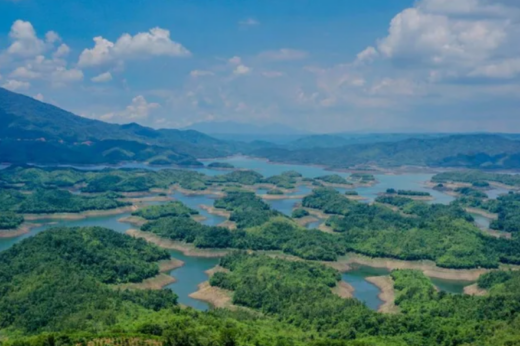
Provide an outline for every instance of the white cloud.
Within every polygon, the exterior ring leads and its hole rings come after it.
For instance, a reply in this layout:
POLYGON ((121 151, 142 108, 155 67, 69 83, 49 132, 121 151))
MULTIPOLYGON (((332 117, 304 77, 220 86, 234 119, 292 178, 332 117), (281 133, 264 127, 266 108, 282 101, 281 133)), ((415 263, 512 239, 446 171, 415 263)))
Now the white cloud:
POLYGON ((237 65, 241 64, 241 60, 242 61, 240 57, 239 56, 235 56, 231 58, 228 61, 230 64, 237 65))
POLYGON ((195 78, 200 77, 206 76, 210 76, 214 75, 214 73, 210 71, 198 70, 194 70, 190 72, 190 76, 195 78))
POLYGON ((56 58, 61 58, 66 56, 70 53, 70 49, 65 43, 61 44, 53 54, 53 57, 56 58))
POLYGON ((24 57, 29 57, 37 55, 44 51, 45 45, 43 41, 37 38, 36 33, 31 23, 26 21, 16 20, 12 26, 9 35, 13 42, 7 50, 9 54, 18 55, 24 57))
POLYGON ((520 57, 515 59, 508 59, 494 63, 478 67, 468 75, 472 77, 486 77, 491 78, 506 79, 513 78, 520 74, 520 57))
POLYGON ((517 41, 520 34, 520 8, 512 2, 484 0, 418 0, 413 7, 405 9, 394 17, 390 24, 387 36, 378 41, 376 47, 370 47, 358 54, 356 62, 369 62, 379 58, 394 62, 393 66, 406 67, 407 72, 426 77, 432 82, 470 77, 511 78, 518 73, 515 60, 520 56, 520 46, 517 41))
POLYGON ((56 32, 52 31, 50 31, 45 34, 46 42, 53 44, 57 42, 61 41, 61 38, 56 32))
POLYGON ((26 67, 22 66, 15 69, 10 75, 10 77, 14 78, 29 79, 35 79, 40 77, 41 75, 40 73, 32 71, 26 67))
POLYGON ((44 101, 44 96, 40 93, 38 93, 38 94, 34 96, 34 100, 35 99, 42 102, 44 101))
POLYGON ((161 106, 157 103, 148 103, 142 95, 138 95, 132 99, 131 104, 127 106, 125 110, 120 112, 113 112, 105 114, 100 117, 101 120, 108 120, 125 123, 137 120, 142 120, 148 118, 151 112, 155 109, 159 108, 161 106))
POLYGON ((293 49, 283 48, 282 49, 270 51, 266 51, 259 54, 259 57, 264 60, 275 61, 287 61, 305 59, 309 54, 305 51, 297 50, 293 49))
POLYGON ((108 82, 112 80, 112 76, 110 72, 106 72, 92 78, 91 77, 91 81, 97 83, 101 83, 108 82))
POLYGON ((250 17, 251 18, 246 18, 240 21, 239 20, 239 25, 246 26, 256 26, 260 24, 260 22, 259 21, 255 19, 250 17))
POLYGON ((243 75, 247 74, 251 72, 251 69, 248 67, 242 64, 240 65, 238 65, 233 72, 234 74, 239 75, 243 75))
POLYGON ((137 59, 141 59, 152 56, 160 56, 181 57, 190 56, 191 54, 187 49, 180 44, 171 40, 169 31, 158 27, 150 30, 149 32, 139 33, 134 36, 128 34, 124 34, 114 43, 100 36, 94 38, 95 46, 91 49, 86 49, 81 53, 78 63, 79 66, 92 66, 101 65, 116 60, 137 59))
POLYGON ((5 81, 7 82, 5 83, 1 86, 12 91, 22 90, 26 90, 30 88, 31 84, 28 82, 26 82, 10 79, 5 81))
POLYGON ((377 51, 374 47, 370 46, 361 52, 357 54, 357 62, 372 61, 378 56, 378 52, 377 51))
POLYGON ((60 86, 72 82, 77 82, 83 80, 84 75, 82 71, 78 69, 67 69, 64 67, 59 67, 54 70, 51 75, 51 79, 54 84, 60 86))

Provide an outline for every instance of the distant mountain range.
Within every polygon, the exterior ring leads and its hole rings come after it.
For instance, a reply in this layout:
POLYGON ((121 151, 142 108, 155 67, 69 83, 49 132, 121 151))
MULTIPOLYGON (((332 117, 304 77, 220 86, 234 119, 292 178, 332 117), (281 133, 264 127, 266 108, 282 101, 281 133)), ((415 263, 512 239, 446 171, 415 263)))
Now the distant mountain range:
POLYGON ((282 148, 264 148, 254 151, 254 155, 278 162, 305 164, 318 164, 336 168, 347 168, 362 165, 373 165, 390 167, 403 166, 457 167, 491 169, 520 169, 520 141, 512 140, 501 135, 485 134, 474 134, 472 135, 453 135, 436 138, 412 138, 391 142, 381 142, 361 144, 354 144, 336 147, 315 147, 291 150, 282 148))
POLYGON ((278 144, 283 144, 298 139, 311 133, 296 129, 287 125, 272 123, 274 124, 257 125, 231 121, 213 121, 211 122, 203 122, 197 123, 183 129, 186 130, 195 130, 209 135, 216 138, 227 141, 235 141, 248 142, 259 141, 270 142, 278 144))
POLYGON ((202 165, 198 159, 227 156, 240 153, 269 159, 273 161, 303 164, 319 164, 331 167, 342 168, 364 165, 393 166, 411 165, 416 166, 455 167, 497 169, 520 169, 520 143, 518 135, 473 134, 469 135, 423 134, 375 134, 295 135, 296 130, 279 125, 261 127, 229 122, 225 123, 199 124, 197 128, 209 132, 209 127, 214 131, 240 131, 248 139, 242 143, 237 133, 229 140, 219 139, 192 129, 183 130, 167 129, 156 130, 133 123, 124 125, 111 124, 81 117, 46 103, 0 88, 0 162, 54 164, 114 164, 126 161, 137 161, 160 165, 170 164, 196 166, 202 165), (290 142, 275 143, 255 139, 248 131, 263 131, 273 136, 280 132, 287 138, 299 136, 290 142))
POLYGON ((170 129, 156 130, 133 123, 124 125, 111 124, 78 116, 49 104, 41 102, 29 97, 0 88, 0 160, 8 162, 23 162, 46 163, 52 162, 71 163, 114 163, 131 160, 161 163, 174 163, 182 165, 201 165, 195 158, 204 158, 224 156, 236 152, 235 144, 219 140, 199 132, 190 130, 186 131, 170 129))

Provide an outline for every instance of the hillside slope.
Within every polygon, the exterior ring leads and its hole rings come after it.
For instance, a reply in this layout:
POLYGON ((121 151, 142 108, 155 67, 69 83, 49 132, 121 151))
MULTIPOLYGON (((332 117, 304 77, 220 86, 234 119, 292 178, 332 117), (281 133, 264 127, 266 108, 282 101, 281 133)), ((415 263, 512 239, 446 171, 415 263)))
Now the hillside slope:
POLYGON ((520 141, 512 140, 499 135, 478 134, 476 135, 456 135, 432 139, 409 139, 397 142, 374 143, 350 145, 334 148, 322 148, 291 150, 284 150, 280 148, 272 149, 261 149, 254 151, 254 155, 266 158, 274 161, 307 164, 317 164, 341 168, 372 164, 383 166, 399 166, 408 165, 442 167, 467 167, 474 168, 507 169, 520 168, 520 141))
POLYGON ((0 161, 48 163, 52 162, 71 163, 114 163, 124 160, 146 161, 158 157, 157 162, 188 164, 196 164, 196 158, 218 157, 233 153, 235 144, 230 144, 193 130, 183 131, 170 129, 156 130, 133 123, 124 125, 111 124, 100 121, 81 117, 52 105, 41 102, 29 97, 0 88, 0 161))

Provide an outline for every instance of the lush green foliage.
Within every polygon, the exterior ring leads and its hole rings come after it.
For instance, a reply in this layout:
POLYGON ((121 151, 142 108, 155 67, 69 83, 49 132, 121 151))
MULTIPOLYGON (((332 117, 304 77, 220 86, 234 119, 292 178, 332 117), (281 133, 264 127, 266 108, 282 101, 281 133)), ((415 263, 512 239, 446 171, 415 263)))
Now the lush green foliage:
POLYGON ((252 185, 263 182, 263 177, 260 173, 250 170, 237 170, 239 171, 234 171, 227 174, 223 176, 227 182, 238 183, 244 185, 252 185))
POLYGON ((0 210, 0 230, 4 230, 15 229, 19 226, 24 222, 24 217, 13 212, 1 212, 0 210))
POLYGON ((476 198, 488 198, 487 194, 477 189, 468 187, 460 187, 455 189, 454 188, 454 192, 464 196, 476 198))
POLYGON ((266 194, 271 195, 282 195, 285 193, 282 190, 278 189, 272 189, 266 192, 268 193, 266 194))
POLYGON ((236 222, 238 228, 246 228, 260 225, 268 221, 272 217, 281 215, 279 212, 272 210, 268 204, 266 203, 253 192, 236 191, 234 192, 228 192, 226 196, 215 201, 213 205, 217 208, 224 209, 231 212, 230 220, 236 222))
POLYGON ((493 173, 482 171, 454 171, 452 172, 445 172, 437 174, 431 178, 433 182, 458 182, 475 184, 476 183, 482 185, 482 182, 495 182, 507 185, 514 186, 520 186, 520 176, 516 175, 508 174, 493 173))
POLYGON ((317 180, 327 183, 332 184, 351 185, 351 183, 341 176, 336 174, 332 174, 334 175, 326 175, 315 178, 317 180))
POLYGON ((310 215, 308 211, 302 208, 298 208, 298 209, 293 210, 292 214, 292 218, 302 218, 307 216, 310 215))
POLYGON ((164 204, 148 206, 140 209, 132 213, 132 215, 141 217, 147 220, 154 220, 165 217, 172 216, 189 217, 200 213, 196 210, 189 208, 179 201, 175 201, 164 204))
POLYGON ((137 282, 158 274, 158 266, 155 261, 171 258, 167 252, 139 240, 101 228, 91 228, 73 229, 62 228, 47 231, 25 240, 0 254, 0 328, 15 328, 29 333, 46 330, 99 330, 123 320, 135 319, 141 313, 146 314, 146 309, 155 310, 170 307, 176 304, 176 296, 168 291, 148 292, 121 292, 107 287, 106 283, 137 282))

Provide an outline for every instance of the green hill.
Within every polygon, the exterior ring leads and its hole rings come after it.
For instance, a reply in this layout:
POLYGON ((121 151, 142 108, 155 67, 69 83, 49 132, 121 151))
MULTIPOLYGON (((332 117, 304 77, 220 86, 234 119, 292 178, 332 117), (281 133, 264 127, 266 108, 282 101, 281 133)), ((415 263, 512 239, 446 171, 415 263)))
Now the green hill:
POLYGON ((266 158, 273 161, 303 164, 318 164, 333 167, 343 168, 369 164, 388 167, 410 165, 440 167, 458 167, 511 169, 520 167, 520 141, 512 140, 500 135, 484 134, 477 134, 473 135, 454 135, 441 138, 425 139, 414 138, 396 142, 375 143, 350 145, 334 148, 322 148, 291 150, 279 148, 266 148, 253 151, 254 155, 266 158))
POLYGON ((163 164, 200 165, 195 158, 203 158, 224 156, 234 152, 236 144, 230 144, 193 130, 184 131, 171 129, 154 130, 134 123, 123 125, 111 124, 78 116, 55 106, 41 102, 29 97, 0 88, 0 161, 8 162, 65 163, 115 163, 123 161, 147 161, 159 158, 156 162, 163 164))

